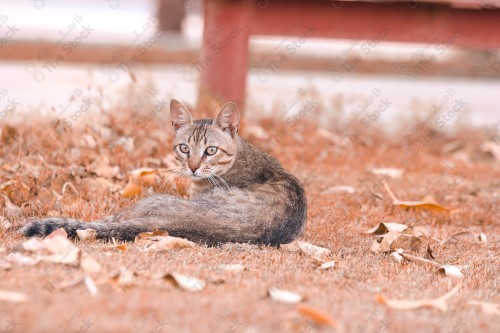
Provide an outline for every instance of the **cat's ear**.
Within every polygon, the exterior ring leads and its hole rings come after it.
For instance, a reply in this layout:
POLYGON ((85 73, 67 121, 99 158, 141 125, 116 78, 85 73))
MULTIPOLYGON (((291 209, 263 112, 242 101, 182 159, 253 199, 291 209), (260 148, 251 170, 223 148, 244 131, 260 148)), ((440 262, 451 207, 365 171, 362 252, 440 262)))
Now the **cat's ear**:
POLYGON ((240 116, 236 104, 232 102, 229 102, 225 104, 215 120, 214 125, 224 131, 229 132, 233 138, 238 130, 240 120, 240 116))
POLYGON ((193 119, 187 108, 178 101, 174 99, 172 99, 170 103, 170 108, 171 114, 172 124, 175 130, 176 131, 182 127, 186 126, 193 123, 193 119))

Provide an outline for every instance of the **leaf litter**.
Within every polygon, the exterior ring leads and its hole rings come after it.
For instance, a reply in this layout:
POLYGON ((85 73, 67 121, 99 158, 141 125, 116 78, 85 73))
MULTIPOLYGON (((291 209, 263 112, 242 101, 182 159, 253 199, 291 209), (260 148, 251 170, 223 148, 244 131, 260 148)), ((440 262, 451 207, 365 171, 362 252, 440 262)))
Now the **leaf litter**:
POLYGON ((438 309, 444 312, 446 312, 448 308, 446 301, 458 292, 458 291, 462 286, 461 282, 444 295, 436 299, 416 300, 395 300, 387 298, 381 294, 377 294, 375 297, 376 301, 381 304, 384 304, 392 308, 400 310, 411 310, 420 308, 425 307, 429 307, 438 309))
POLYGON ((385 188, 392 200, 393 205, 398 206, 402 208, 409 209, 421 209, 433 212, 449 213, 452 210, 439 204, 430 196, 425 196, 422 200, 418 201, 402 201, 396 198, 396 197, 391 190, 388 185, 384 179, 383 183, 385 188))

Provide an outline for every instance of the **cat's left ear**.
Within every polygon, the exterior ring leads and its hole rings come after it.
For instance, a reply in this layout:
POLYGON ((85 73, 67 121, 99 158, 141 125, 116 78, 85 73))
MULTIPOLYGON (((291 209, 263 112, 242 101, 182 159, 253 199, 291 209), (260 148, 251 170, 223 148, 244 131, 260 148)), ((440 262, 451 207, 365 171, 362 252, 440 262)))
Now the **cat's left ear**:
POLYGON ((229 102, 225 104, 215 120, 214 125, 224 131, 230 133, 233 138, 237 132, 239 127, 240 117, 237 106, 234 102, 229 102))

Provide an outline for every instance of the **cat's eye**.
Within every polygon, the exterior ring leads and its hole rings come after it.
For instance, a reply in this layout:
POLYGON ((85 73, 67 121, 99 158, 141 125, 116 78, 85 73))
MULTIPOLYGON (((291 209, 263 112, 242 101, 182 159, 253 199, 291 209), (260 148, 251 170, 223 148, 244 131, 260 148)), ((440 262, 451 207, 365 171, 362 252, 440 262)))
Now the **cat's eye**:
POLYGON ((215 154, 217 152, 218 148, 213 146, 209 147, 205 150, 206 155, 210 156, 215 154))
POLYGON ((180 144, 179 146, 179 150, 183 153, 186 154, 190 153, 188 152, 190 151, 188 146, 184 144, 180 144))

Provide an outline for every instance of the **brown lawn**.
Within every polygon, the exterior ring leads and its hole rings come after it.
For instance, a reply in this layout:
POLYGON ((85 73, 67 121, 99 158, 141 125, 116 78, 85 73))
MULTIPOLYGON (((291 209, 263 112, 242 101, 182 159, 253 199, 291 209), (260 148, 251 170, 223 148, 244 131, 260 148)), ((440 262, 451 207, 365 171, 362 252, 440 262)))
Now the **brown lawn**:
MULTIPOLYGON (((385 136, 374 125, 344 139, 341 131, 320 130, 313 122, 300 119, 296 123, 266 119, 256 120, 247 115, 242 135, 275 156, 304 183, 309 201, 307 229, 304 241, 332 250, 326 259, 335 261, 335 268, 319 271, 317 262, 307 255, 276 248, 234 244, 213 248, 203 246, 175 251, 144 253, 136 244, 128 244, 124 253, 109 243, 74 241, 76 245, 103 265, 101 271, 90 274, 98 289, 97 295, 91 295, 83 283, 70 285, 84 276, 80 267, 42 262, 32 266, 14 265, 0 271, 1 290, 17 291, 28 296, 23 302, 0 301, 0 332, 310 332, 321 331, 366 332, 500 332, 500 316, 486 313, 469 301, 500 303, 500 225, 500 163, 477 147, 487 134, 480 130, 461 129, 456 136, 447 136, 422 126, 408 138, 409 130, 385 136), (400 264, 388 253, 373 253, 370 249, 375 236, 361 233, 382 222, 396 222, 411 226, 426 225, 428 234, 422 241, 431 247, 436 262, 458 266, 465 276, 461 278, 436 274, 434 266, 403 260, 400 264), (267 290, 272 287, 292 291, 306 297, 302 304, 322 312, 337 322, 336 329, 315 322, 297 311, 298 305, 281 303, 268 297, 267 290), (431 307, 403 311, 376 302, 377 293, 391 299, 415 301, 440 297, 461 282, 461 290, 447 300, 447 312, 431 307), (423 209, 406 210, 394 205, 382 183, 384 177, 399 200, 418 200, 428 194, 452 212, 439 212, 423 209), (207 285, 201 292, 184 291, 165 280, 151 276, 175 272, 202 279, 207 285), (405 171, 399 179, 375 175, 369 170, 383 167, 399 168, 405 171), (121 285, 111 278, 123 270, 134 273, 130 283, 121 285), (236 272, 222 270, 220 264, 242 264, 247 270, 236 272), (334 192, 340 185, 354 187, 355 193, 334 192), (445 241, 452 235, 462 230, 474 233, 445 241), (474 237, 483 232, 488 242, 478 242, 474 237)), ((150 117, 134 115, 130 109, 122 107, 98 120, 82 127, 78 118, 65 123, 34 120, 17 126, 1 125, 0 166, 0 259, 18 250, 24 239, 17 230, 29 217, 68 216, 90 221, 113 213, 139 199, 119 196, 131 171, 141 167, 162 168, 168 166, 172 135, 166 110, 150 117)), ((156 192, 185 193, 186 182, 162 182, 158 176, 158 184, 145 190, 144 196, 156 192)), ((406 249, 408 253, 423 257, 421 250, 406 249)))

